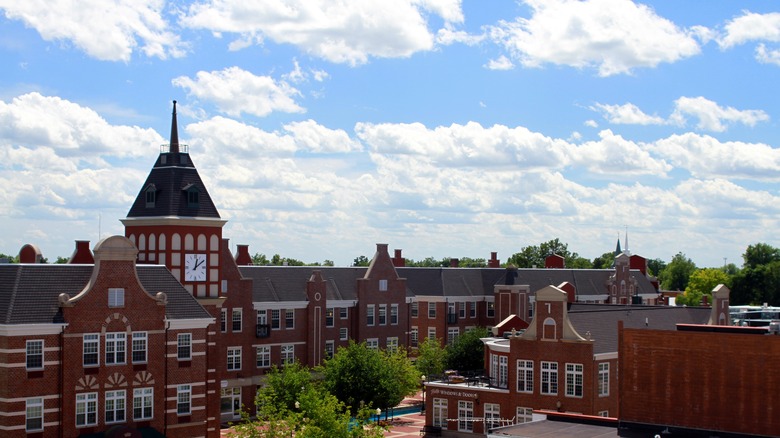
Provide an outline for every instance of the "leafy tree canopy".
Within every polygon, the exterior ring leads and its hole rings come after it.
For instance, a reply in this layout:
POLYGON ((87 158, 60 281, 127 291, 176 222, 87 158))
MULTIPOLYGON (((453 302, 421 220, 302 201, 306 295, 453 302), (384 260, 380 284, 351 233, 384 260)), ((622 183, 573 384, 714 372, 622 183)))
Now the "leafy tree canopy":
POLYGON ((570 252, 566 243, 560 242, 557 238, 546 242, 544 242, 537 246, 529 246, 522 248, 520 252, 514 254, 508 259, 507 264, 512 264, 519 268, 534 268, 532 267, 543 268, 545 265, 545 258, 550 255, 555 254, 564 257, 565 261, 567 267, 571 267, 579 263, 583 263, 578 254, 574 252, 570 252))
POLYGON ((744 264, 743 265, 744 268, 755 268, 761 265, 765 265, 775 261, 780 261, 780 249, 774 247, 765 243, 756 243, 758 244, 749 245, 743 255, 744 264))
POLYGON ((593 269, 607 269, 611 268, 614 262, 615 256, 614 252, 607 252, 593 259, 592 264, 593 269))
POLYGON ((370 262, 370 259, 363 255, 360 255, 354 259, 352 267, 353 266, 358 267, 369 266, 370 262))
POLYGON ((677 297, 676 304, 681 305, 696 306, 701 304, 703 296, 708 296, 708 302, 712 303, 711 293, 714 288, 720 284, 724 284, 730 287, 731 279, 729 275, 719 268, 706 268, 697 270, 689 277, 688 284, 683 295, 677 297))
POLYGON ((425 337, 424 341, 419 346, 418 351, 418 355, 415 362, 415 366, 418 372, 422 375, 429 377, 442 374, 445 369, 445 349, 441 347, 440 342, 436 339, 425 337))
POLYGON ((477 327, 464 333, 457 337, 453 344, 446 347, 446 354, 445 365, 447 369, 452 369, 462 371, 466 371, 481 370, 485 369, 484 358, 484 346, 481 339, 489 336, 488 330, 484 327, 477 327))
POLYGON ((419 386, 419 375, 402 349, 391 352, 369 348, 363 343, 357 344, 351 340, 348 346, 340 348, 334 356, 325 362, 321 369, 324 387, 350 408, 354 414, 363 406, 377 407, 385 410, 400 403, 404 397, 414 392, 419 386))
POLYGON ((668 290, 677 290, 684 291, 687 286, 689 278, 697 268, 692 260, 684 255, 682 252, 678 252, 662 272, 659 276, 662 288, 668 290))

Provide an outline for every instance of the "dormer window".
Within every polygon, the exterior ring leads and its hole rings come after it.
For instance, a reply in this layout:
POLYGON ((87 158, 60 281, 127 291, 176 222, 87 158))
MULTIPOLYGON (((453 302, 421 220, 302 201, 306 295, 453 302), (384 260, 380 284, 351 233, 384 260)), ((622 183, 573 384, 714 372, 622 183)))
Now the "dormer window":
POLYGON ((183 188, 186 193, 187 199, 187 207, 198 207, 199 203, 199 190, 194 184, 189 184, 183 188))
POLYGON ((156 192, 157 192, 156 188, 154 184, 151 184, 145 189, 146 208, 153 208, 155 207, 156 199, 156 192))

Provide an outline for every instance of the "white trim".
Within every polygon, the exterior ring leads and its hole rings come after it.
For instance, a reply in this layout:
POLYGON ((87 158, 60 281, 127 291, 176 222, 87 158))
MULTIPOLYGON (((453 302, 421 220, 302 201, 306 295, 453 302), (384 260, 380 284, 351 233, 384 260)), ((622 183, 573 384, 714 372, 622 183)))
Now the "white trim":
POLYGON ((216 322, 215 318, 199 318, 197 319, 165 319, 165 323, 168 324, 169 330, 184 330, 206 328, 211 324, 213 324, 216 322))
POLYGON ((618 358, 618 352, 606 352, 608 353, 604 353, 594 354, 594 361, 603 361, 607 360, 616 359, 618 358))
MULTIPOLYGON (((347 308, 356 307, 356 300, 326 300, 326 307, 343 308, 347 308)), ((259 305, 263 304, 262 302, 258 302, 254 305, 259 305)))
POLYGON ((0 336, 24 336, 29 337, 47 335, 58 335, 69 325, 66 323, 44 323, 42 324, 0 324, 0 336))
POLYGON ((304 345, 307 343, 304 341, 300 341, 298 342, 283 342, 277 343, 257 344, 252 344, 253 349, 254 348, 264 346, 269 346, 274 347, 272 346, 293 345, 304 345))
POLYGON ((304 309, 308 308, 309 303, 306 301, 282 301, 278 302, 253 302, 253 308, 255 311, 262 310, 267 310, 304 309))
MULTIPOLYGON (((0 363, 0 368, 26 368, 26 361, 21 363, 0 363)), ((35 369, 30 369, 29 372, 43 371, 46 366, 55 366, 60 364, 60 361, 46 361, 43 363, 43 367, 35 369)))
POLYGON ((510 352, 510 346, 508 340, 503 338, 481 338, 480 340, 488 347, 489 351, 493 351, 497 352, 508 353, 510 352))
POLYGON ((176 216, 159 216, 157 217, 137 217, 120 219, 123 225, 128 226, 168 225, 175 226, 196 226, 211 227, 218 225, 221 229, 227 222, 227 220, 209 218, 176 216))

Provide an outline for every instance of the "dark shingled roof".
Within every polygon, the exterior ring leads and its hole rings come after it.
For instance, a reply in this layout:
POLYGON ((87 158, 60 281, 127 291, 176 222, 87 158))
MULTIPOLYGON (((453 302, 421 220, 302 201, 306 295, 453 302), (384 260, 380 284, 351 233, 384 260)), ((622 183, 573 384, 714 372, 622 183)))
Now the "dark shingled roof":
POLYGON ((658 330, 676 330, 676 324, 707 324, 712 309, 701 307, 685 307, 593 304, 573 303, 568 312, 568 316, 574 328, 581 336, 586 337, 586 333, 590 332, 590 338, 594 340, 594 354, 613 352, 617 352, 618 333, 617 326, 619 321, 623 321, 625 328, 646 328, 658 330))
POLYGON ((161 217, 165 216, 219 218, 220 216, 188 153, 161 153, 136 198, 128 213, 127 218, 148 217, 161 217), (198 190, 198 203, 194 206, 189 206, 187 190, 198 190), (156 194, 155 202, 153 207, 147 207, 146 200, 147 189, 155 190, 156 194))
MULTIPOLYGON (((72 297, 82 291, 90 279, 94 265, 44 264, 1 264, 0 269, 0 324, 28 324, 61 322, 61 317, 58 298, 59 294, 65 293, 72 297)), ((153 296, 159 291, 167 294, 166 318, 171 319, 187 319, 212 318, 197 301, 170 273, 164 266, 138 265, 138 276, 145 289, 153 296)))
POLYGON ((314 270, 319 270, 326 281, 326 294, 327 300, 357 300, 357 279, 364 277, 367 267, 346 267, 294 266, 239 266, 240 271, 243 277, 253 279, 253 302, 283 302, 306 301, 306 284, 314 270))

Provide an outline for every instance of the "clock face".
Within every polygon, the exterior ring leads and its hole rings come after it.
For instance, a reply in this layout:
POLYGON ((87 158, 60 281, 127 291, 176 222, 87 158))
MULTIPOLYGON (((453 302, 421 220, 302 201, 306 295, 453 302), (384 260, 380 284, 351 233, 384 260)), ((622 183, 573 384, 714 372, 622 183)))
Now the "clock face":
POLYGON ((207 267, 205 254, 187 254, 185 261, 185 281, 206 281, 206 271, 207 267))

